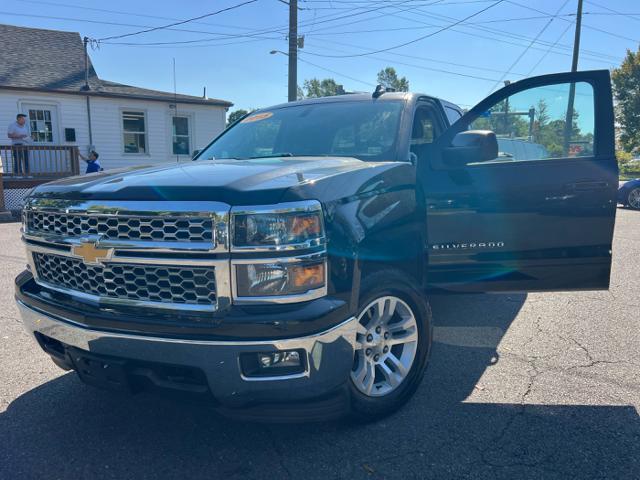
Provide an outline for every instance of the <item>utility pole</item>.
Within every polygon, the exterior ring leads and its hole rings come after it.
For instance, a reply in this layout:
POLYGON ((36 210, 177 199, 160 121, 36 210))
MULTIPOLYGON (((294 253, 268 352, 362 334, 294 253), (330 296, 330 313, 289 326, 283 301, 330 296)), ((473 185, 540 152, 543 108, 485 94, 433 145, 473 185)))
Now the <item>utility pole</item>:
POLYGON ((88 45, 89 39, 86 35, 83 39, 84 51, 84 61, 85 81, 84 90, 88 90, 90 89, 89 82, 89 70, 88 49, 88 45))
POLYGON ((289 0, 289 33, 288 38, 289 42, 288 55, 288 102, 297 101, 297 60, 298 38, 297 12, 298 8, 298 0, 289 0))
MULTIPOLYGON (((564 140, 563 150, 565 158, 569 156, 569 145, 572 132, 575 95, 575 83, 571 83, 570 86, 567 109, 565 121, 564 140)), ((576 24, 574 42, 573 54, 571 72, 577 72, 580 45, 581 25, 583 4, 583 0, 578 0, 576 19, 576 24)))

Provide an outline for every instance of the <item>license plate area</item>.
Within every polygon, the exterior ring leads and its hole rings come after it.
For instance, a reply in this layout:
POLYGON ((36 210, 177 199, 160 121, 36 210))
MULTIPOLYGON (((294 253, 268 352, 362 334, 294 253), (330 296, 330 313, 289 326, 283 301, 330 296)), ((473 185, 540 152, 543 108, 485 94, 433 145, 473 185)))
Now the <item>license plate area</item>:
POLYGON ((67 347, 67 352, 77 373, 83 382, 98 387, 116 391, 132 391, 125 368, 125 361, 102 356, 93 355, 84 351, 71 347, 67 347))

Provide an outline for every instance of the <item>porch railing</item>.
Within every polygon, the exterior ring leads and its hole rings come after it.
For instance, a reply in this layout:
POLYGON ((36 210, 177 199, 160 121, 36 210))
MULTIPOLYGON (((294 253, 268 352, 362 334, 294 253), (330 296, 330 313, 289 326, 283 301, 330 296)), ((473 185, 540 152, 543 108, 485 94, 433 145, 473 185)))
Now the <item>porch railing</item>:
POLYGON ((3 178, 8 179, 21 179, 25 178, 44 179, 55 179, 80 174, 78 148, 74 146, 48 145, 26 145, 22 146, 0 145, 0 156, 3 178))

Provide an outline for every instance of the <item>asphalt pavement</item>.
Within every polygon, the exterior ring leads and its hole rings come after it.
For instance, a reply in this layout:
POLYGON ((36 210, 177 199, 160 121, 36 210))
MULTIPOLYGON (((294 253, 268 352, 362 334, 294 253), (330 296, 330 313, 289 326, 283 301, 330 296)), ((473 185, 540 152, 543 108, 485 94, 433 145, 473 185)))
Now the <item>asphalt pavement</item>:
POLYGON ((437 332, 430 365, 415 397, 399 413, 371 425, 355 425, 344 422, 298 425, 267 425, 235 422, 218 417, 205 405, 147 395, 129 396, 100 391, 81 384, 74 373, 60 371, 22 330, 13 300, 13 279, 25 263, 17 224, 0 224, 0 479, 150 478, 229 479, 376 479, 446 478, 640 479, 640 216, 640 212, 619 209, 616 224, 611 291, 456 296, 431 298, 437 332))

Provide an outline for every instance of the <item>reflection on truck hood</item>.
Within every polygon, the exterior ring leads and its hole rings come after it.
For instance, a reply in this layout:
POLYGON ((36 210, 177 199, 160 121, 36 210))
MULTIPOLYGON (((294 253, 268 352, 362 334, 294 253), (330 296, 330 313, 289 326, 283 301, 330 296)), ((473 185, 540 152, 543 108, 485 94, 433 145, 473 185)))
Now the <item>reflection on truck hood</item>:
POLYGON ((343 180, 344 174, 349 173, 356 176, 352 179, 360 183, 399 164, 395 162, 367 162, 352 158, 299 157, 241 160, 197 161, 179 164, 163 164, 153 167, 139 167, 68 178, 43 185, 35 189, 32 195, 36 197, 45 197, 94 200, 168 200, 172 201, 187 200, 217 200, 233 205, 240 205, 276 203, 282 200, 284 193, 293 189, 302 189, 309 193, 307 189, 329 182, 338 175, 343 180))

